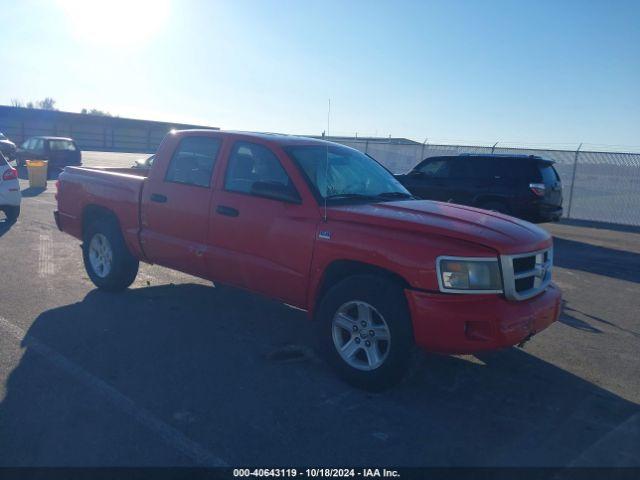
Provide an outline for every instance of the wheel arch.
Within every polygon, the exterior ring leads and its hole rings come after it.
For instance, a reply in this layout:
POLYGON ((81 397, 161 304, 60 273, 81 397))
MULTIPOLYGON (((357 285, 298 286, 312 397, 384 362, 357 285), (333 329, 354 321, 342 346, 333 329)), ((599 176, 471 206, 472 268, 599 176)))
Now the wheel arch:
POLYGON ((372 264, 355 260, 339 259, 333 261, 326 266, 323 272, 312 299, 313 303, 311 307, 312 317, 315 317, 316 307, 330 288, 346 278, 357 275, 369 275, 382 277, 392 281, 404 288, 410 288, 410 283, 402 276, 386 268, 372 264))
POLYGON ((122 231, 118 217, 112 210, 102 206, 93 204, 85 206, 82 213, 82 233, 83 237, 89 225, 90 225, 95 221, 99 219, 107 219, 114 222, 122 234, 122 231))

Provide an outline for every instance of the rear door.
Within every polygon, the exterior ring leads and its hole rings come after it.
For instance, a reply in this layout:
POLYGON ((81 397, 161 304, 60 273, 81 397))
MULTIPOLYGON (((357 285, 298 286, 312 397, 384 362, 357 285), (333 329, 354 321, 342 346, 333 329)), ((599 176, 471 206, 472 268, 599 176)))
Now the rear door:
POLYGON ((509 206, 509 200, 514 187, 513 160, 508 158, 494 157, 470 157, 472 169, 473 183, 473 194, 470 200, 469 205, 479 206, 489 198, 493 200, 499 200, 509 206))
POLYGON ((448 176, 446 183, 447 196, 446 201, 459 204, 472 205, 476 192, 479 187, 477 180, 474 177, 472 164, 469 158, 465 156, 449 159, 449 169, 448 176))
POLYGON ((172 159, 167 163, 156 163, 143 190, 141 210, 141 241, 146 256, 152 262, 198 276, 207 276, 207 271, 205 258, 213 177, 223 138, 209 135, 181 136, 173 149, 169 150, 172 159))
POLYGON ((51 139, 47 141, 47 154, 49 161, 52 166, 63 167, 69 165, 75 165, 79 164, 79 152, 74 142, 66 139, 51 139))

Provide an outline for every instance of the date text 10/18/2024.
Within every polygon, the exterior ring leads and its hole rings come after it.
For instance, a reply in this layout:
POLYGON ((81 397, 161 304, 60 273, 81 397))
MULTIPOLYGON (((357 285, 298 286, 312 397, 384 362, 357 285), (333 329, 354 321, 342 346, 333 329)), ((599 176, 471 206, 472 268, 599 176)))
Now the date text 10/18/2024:
POLYGON ((352 469, 348 468, 309 468, 305 469, 285 468, 274 468, 256 469, 241 468, 233 470, 233 477, 267 477, 294 478, 298 477, 315 478, 339 478, 343 477, 352 478, 358 477, 367 478, 398 478, 400 475, 397 470, 373 468, 352 469))

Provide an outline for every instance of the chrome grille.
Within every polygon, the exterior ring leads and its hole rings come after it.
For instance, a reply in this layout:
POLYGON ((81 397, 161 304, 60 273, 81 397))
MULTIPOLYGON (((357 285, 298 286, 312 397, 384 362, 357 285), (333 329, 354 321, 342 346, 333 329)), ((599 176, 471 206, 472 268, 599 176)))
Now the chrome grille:
POLYGON ((540 293, 547 287, 551 280, 553 261, 553 251, 551 247, 540 251, 511 255, 501 255, 500 260, 503 278, 504 289, 504 293, 507 298, 511 300, 524 300, 532 297, 540 293))

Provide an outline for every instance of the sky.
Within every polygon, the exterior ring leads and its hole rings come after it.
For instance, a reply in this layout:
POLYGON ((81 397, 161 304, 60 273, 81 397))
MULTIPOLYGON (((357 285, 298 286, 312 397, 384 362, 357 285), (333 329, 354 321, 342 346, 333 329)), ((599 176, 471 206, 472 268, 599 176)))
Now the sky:
POLYGON ((421 142, 574 146, 579 144, 640 147, 640 1, 610 0, 419 1, 297 0, 224 1, 214 0, 84 0, 0 0, 3 21, 0 54, 0 104, 54 97, 60 110, 73 111, 95 108, 125 117, 189 123, 233 129, 317 135, 328 129, 331 135, 407 137, 421 142), (328 125, 328 99, 331 105, 328 125))

